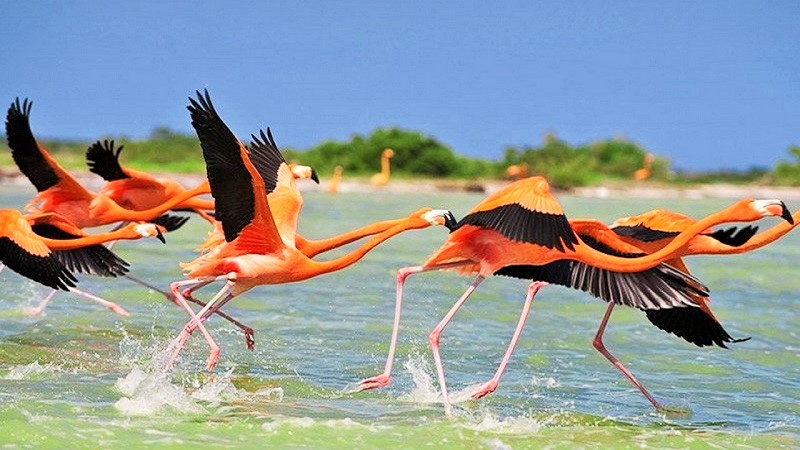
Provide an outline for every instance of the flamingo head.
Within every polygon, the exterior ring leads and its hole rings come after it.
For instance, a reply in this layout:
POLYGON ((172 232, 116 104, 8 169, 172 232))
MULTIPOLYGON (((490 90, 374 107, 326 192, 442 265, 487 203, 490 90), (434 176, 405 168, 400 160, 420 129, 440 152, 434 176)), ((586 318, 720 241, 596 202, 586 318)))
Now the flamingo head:
POLYGON ((138 233, 140 237, 155 237, 163 243, 167 243, 163 234, 163 227, 150 223, 144 223, 142 224, 134 224, 134 230, 138 233))
POLYGON ((426 212, 422 215, 423 219, 432 225, 441 225, 446 227, 451 231, 455 229, 457 222, 453 213, 447 210, 437 210, 433 209, 426 212))
POLYGON ((303 165, 295 164, 289 164, 290 169, 295 179, 310 179, 319 184, 319 179, 316 172, 312 167, 303 165))
POLYGON ((791 213, 783 201, 772 199, 768 199, 764 200, 751 200, 751 206, 761 217, 772 216, 781 217, 789 223, 794 225, 794 220, 791 213))

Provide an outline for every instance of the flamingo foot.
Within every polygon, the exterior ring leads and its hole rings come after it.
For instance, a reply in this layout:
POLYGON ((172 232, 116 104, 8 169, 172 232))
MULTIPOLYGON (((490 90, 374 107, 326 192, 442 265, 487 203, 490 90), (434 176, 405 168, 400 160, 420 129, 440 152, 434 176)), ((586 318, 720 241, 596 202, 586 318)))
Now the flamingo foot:
POLYGON ((24 313, 29 316, 37 316, 43 314, 45 308, 41 307, 26 307, 22 309, 24 313))
POLYGON ((207 371, 212 372, 214 368, 215 367, 219 357, 220 351, 219 347, 218 347, 210 349, 209 358, 207 365, 207 371))
POLYGON ((384 387, 390 384, 391 376, 385 373, 374 377, 367 378, 361 381, 355 389, 356 392, 358 392, 384 387))
POLYGON ((490 380, 484 384, 475 392, 470 395, 474 399, 478 399, 490 394, 495 391, 498 385, 498 382, 494 380, 490 380))
POLYGON ((255 342, 254 337, 254 330, 248 327, 243 328, 246 344, 246 348, 251 351, 254 349, 255 342))

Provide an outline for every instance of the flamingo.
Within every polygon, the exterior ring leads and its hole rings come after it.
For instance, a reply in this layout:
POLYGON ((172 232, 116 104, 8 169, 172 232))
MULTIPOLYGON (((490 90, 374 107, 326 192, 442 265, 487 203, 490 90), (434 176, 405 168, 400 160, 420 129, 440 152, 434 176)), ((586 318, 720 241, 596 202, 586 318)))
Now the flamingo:
POLYGON ((235 136, 219 116, 213 106, 207 90, 204 97, 198 90, 196 100, 191 98, 188 108, 206 160, 208 177, 216 204, 216 215, 222 224, 225 241, 221 246, 183 266, 189 279, 172 283, 170 288, 191 317, 174 342, 170 366, 195 328, 199 328, 209 345, 210 353, 207 368, 212 371, 218 358, 219 347, 202 324, 206 318, 233 298, 258 285, 296 282, 345 268, 361 259, 369 251, 387 239, 403 231, 444 224, 453 217, 448 211, 424 209, 412 213, 406 221, 377 235, 351 253, 333 260, 321 262, 312 260, 294 246, 294 228, 296 224, 289 215, 271 209, 266 192, 268 184, 276 186, 273 195, 295 195, 296 187, 287 165, 281 164, 275 178, 265 179, 254 165, 253 160, 261 161, 274 155, 274 142, 269 129, 265 140, 254 139, 250 152, 235 136), (224 281, 225 285, 196 315, 182 295, 181 288, 204 285, 215 281, 224 281))
MULTIPOLYGON (((113 240, 124 239, 138 239, 144 237, 156 237, 164 243, 164 238, 160 228, 153 224, 132 224, 111 232, 90 235, 76 227, 64 218, 54 214, 24 215, 15 209, 1 209, 0 214, 0 261, 16 272, 53 289, 66 290, 96 302, 121 315, 127 316, 128 312, 116 304, 75 288, 76 279, 73 272, 104 276, 118 276, 127 272, 127 263, 99 244, 113 240)), ((45 307, 41 304, 30 312, 35 314, 45 307)), ((45 301, 49 301, 51 294, 45 301)))
POLYGON ((511 165, 506 168, 506 174, 509 179, 514 180, 525 178, 529 177, 529 167, 528 163, 524 162, 520 164, 511 165))
POLYGON ((334 194, 338 193, 342 178, 343 171, 343 167, 341 165, 337 165, 334 169, 332 177, 327 186, 327 192, 334 194))
MULTIPOLYGON (((446 415, 452 415, 452 410, 447 393, 444 372, 439 352, 440 335, 453 316, 484 279, 495 274, 512 276, 534 280, 526 299, 523 314, 511 342, 515 343, 532 300, 545 281, 560 284, 589 292, 608 301, 648 309, 696 306, 696 296, 708 296, 705 288, 694 278, 662 263, 699 233, 711 226, 730 221, 754 221, 766 216, 779 216, 792 221, 784 203, 777 200, 742 200, 689 226, 662 249, 646 256, 627 258, 606 254, 587 245, 574 232, 557 201, 550 193, 548 184, 543 177, 532 177, 514 182, 485 199, 455 226, 445 242, 423 265, 403 268, 398 271, 395 319, 386 367, 383 374, 363 380, 359 386, 359 391, 384 386, 389 382, 398 326, 403 284, 408 275, 427 271, 453 269, 465 274, 477 274, 476 278, 430 334, 428 339, 433 352, 446 415)), ((494 391, 510 354, 508 350, 495 376, 475 393, 476 398, 494 391)), ((653 400, 654 406, 661 407, 653 400)))
POLYGON ((31 212, 57 212, 80 228, 84 228, 110 224, 117 222, 150 222, 170 210, 190 200, 195 196, 208 193, 209 187, 207 181, 202 182, 199 186, 181 193, 152 208, 137 210, 126 209, 118 205, 110 197, 92 192, 83 187, 70 173, 57 163, 47 151, 36 140, 31 130, 29 120, 32 103, 26 99, 21 105, 18 97, 9 108, 6 120, 6 129, 8 144, 12 151, 12 157, 22 172, 32 183, 38 191, 37 196, 24 208, 31 212))
MULTIPOLYGON (((90 171, 102 177, 107 183, 101 187, 99 194, 106 196, 124 208, 135 210, 144 210, 156 207, 171 198, 183 193, 187 190, 177 182, 166 178, 157 178, 145 172, 123 167, 119 161, 120 152, 125 148, 121 145, 115 149, 113 140, 97 141, 87 148, 86 158, 90 171)), ((181 209, 194 212, 210 222, 214 220, 205 211, 214 210, 214 201, 197 198, 192 198, 187 200, 180 205, 181 209)))
POLYGON ((388 184, 389 180, 390 172, 390 160, 394 155, 394 151, 390 148, 385 148, 381 154, 381 172, 375 174, 371 177, 370 182, 373 186, 378 187, 384 187, 388 184))
POLYGON ((642 181, 648 179, 651 173, 651 168, 654 157, 651 153, 646 153, 644 157, 644 162, 643 167, 639 169, 634 172, 634 179, 638 181, 642 181))

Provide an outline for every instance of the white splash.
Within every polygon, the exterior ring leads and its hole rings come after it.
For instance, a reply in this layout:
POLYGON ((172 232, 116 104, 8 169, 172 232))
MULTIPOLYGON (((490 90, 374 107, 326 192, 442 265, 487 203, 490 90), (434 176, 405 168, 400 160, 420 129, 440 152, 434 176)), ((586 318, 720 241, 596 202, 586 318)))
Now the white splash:
POLYGON ((412 355, 404 364, 404 368, 412 377, 414 384, 414 388, 406 394, 399 396, 399 400, 417 403, 438 403, 442 401, 440 393, 436 386, 434 386, 430 372, 430 367, 425 359, 419 355, 412 355))
POLYGON ((547 421, 543 422, 533 418, 521 416, 517 417, 509 417, 505 419, 498 418, 493 412, 486 411, 480 421, 474 422, 464 422, 460 425, 471 430, 482 432, 487 432, 510 435, 529 435, 539 433, 542 428, 547 425, 547 421))
POLYGON ((6 380, 22 380, 32 375, 52 373, 62 371, 62 367, 49 363, 42 365, 37 361, 27 365, 20 365, 12 367, 9 373, 2 378, 6 380))
POLYGON ((348 418, 339 419, 317 420, 310 417, 296 417, 276 416, 270 421, 261 425, 264 431, 275 433, 282 427, 307 428, 315 426, 322 426, 334 429, 349 428, 362 428, 371 431, 380 431, 390 428, 387 426, 377 425, 365 425, 348 418))
POLYGON ((115 407, 125 415, 150 415, 167 408, 180 412, 193 413, 203 412, 204 408, 192 400, 182 387, 172 384, 165 373, 157 372, 149 374, 138 368, 133 368, 126 377, 118 379, 115 386, 125 396, 115 403, 115 407))

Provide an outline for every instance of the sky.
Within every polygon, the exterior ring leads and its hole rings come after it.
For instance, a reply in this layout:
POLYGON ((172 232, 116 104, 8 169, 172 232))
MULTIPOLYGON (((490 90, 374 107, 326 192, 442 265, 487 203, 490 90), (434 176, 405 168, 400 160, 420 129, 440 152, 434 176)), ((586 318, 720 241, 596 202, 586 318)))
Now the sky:
POLYGON ((344 140, 380 127, 395 126, 427 133, 463 155, 499 160, 507 146, 539 145, 548 131, 574 145, 621 135, 672 161, 673 168, 688 170, 746 169, 753 166, 772 167, 778 160, 790 160, 787 147, 800 144, 800 2, 794 1, 552 1, 399 1, 269 1, 263 2, 112 1, 0 2, 0 100, 10 104, 16 97, 33 99, 32 128, 38 136, 93 140, 109 136, 147 137, 156 125, 192 133, 186 105, 194 90, 208 88, 218 112, 241 139, 269 125, 280 147, 307 148, 327 139, 344 140))

